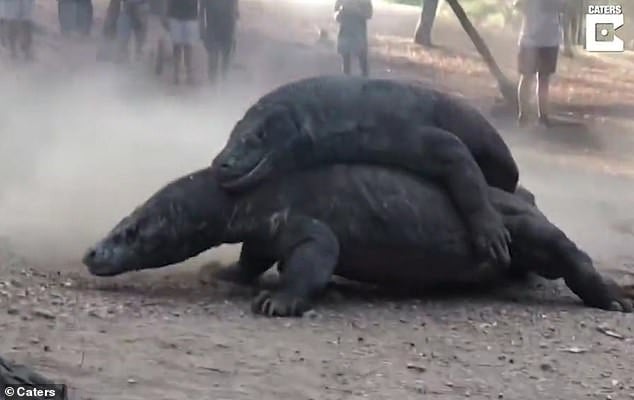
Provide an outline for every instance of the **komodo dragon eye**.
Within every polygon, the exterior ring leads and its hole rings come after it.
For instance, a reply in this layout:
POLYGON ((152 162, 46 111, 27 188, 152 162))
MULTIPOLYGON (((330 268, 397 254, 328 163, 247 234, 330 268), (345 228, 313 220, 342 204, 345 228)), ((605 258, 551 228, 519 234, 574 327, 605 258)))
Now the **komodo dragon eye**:
POLYGON ((130 242, 136 239, 138 232, 138 227, 136 226, 131 226, 127 228, 126 228, 123 233, 123 238, 126 242, 130 242))
POLYGON ((258 140, 263 141, 266 137, 266 130, 262 129, 260 129, 256 131, 255 136, 258 140))

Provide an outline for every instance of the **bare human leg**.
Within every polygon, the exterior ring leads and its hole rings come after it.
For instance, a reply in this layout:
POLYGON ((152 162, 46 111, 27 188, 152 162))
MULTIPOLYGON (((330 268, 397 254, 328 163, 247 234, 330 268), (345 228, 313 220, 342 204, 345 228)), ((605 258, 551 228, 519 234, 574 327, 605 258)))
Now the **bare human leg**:
POLYGON ((367 77, 368 77, 369 73, 369 69, 368 56, 367 49, 359 54, 359 60, 361 72, 362 76, 367 77))
POLYGON ((26 59, 31 60, 33 59, 32 44, 33 25, 32 21, 27 19, 20 21, 21 41, 21 48, 26 59))
POLYGON ((525 125, 528 121, 527 116, 527 112, 530 107, 530 101, 532 97, 533 89, 535 80, 534 76, 522 74, 520 77, 518 87, 518 123, 521 125, 525 125))
POLYGON ((17 50, 17 42, 19 37, 20 29, 20 20, 11 19, 7 21, 8 27, 8 38, 11 55, 12 59, 16 59, 18 55, 17 50))
POLYGON ((550 126, 549 111, 549 92, 550 74, 546 74, 538 73, 538 80, 537 92, 538 100, 538 111, 539 119, 540 123, 546 126, 550 126))
POLYGON ((193 45, 187 44, 182 46, 183 50, 185 70, 186 72, 186 81, 188 85, 194 85, 193 72, 193 45))
POLYGON ((183 46, 179 44, 174 44, 173 49, 173 82, 175 85, 179 85, 180 75, 180 67, 183 51, 183 46))
POLYGON ((344 74, 349 75, 351 71, 351 57, 349 53, 347 53, 341 55, 342 59, 342 69, 344 74))

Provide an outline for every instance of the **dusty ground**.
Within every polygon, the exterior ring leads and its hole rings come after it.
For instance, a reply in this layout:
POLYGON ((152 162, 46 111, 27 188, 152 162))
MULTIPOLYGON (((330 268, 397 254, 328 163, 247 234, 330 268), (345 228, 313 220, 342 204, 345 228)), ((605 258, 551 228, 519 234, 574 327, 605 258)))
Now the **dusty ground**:
MULTIPOLYGON (((37 15, 45 34, 37 36, 38 63, 30 66, 1 59, 0 145, 0 235, 0 305, 1 353, 68 384, 81 399, 253 399, 383 399, 404 398, 457 399, 623 399, 634 398, 632 316, 586 309, 561 285, 537 281, 534 290, 508 291, 493 295, 467 294, 453 298, 399 299, 365 292, 336 290, 307 318, 292 320, 254 318, 248 310, 249 290, 200 282, 197 267, 212 259, 235 259, 236 248, 213 250, 184 265, 107 280, 90 278, 78 261, 81 251, 167 180, 208 163, 224 141, 231 126, 253 99, 272 87, 290 79, 337 70, 337 58, 329 48, 314 46, 317 25, 333 30, 329 5, 288 6, 281 2, 244 1, 237 64, 229 84, 218 92, 204 87, 190 92, 158 84, 148 77, 146 64, 127 71, 94 62, 96 40, 61 39, 56 32, 54 2, 40 4, 37 15)), ((544 211, 595 258, 602 271, 632 284, 634 228, 631 206, 634 202, 634 134, 626 129, 634 116, 634 63, 628 54, 563 62, 554 92, 562 116, 586 122, 587 129, 559 129, 548 132, 514 130, 508 118, 496 119, 520 163, 523 183, 534 190, 544 211)), ((436 40, 446 48, 427 52, 408 43, 416 18, 416 9, 379 6, 371 27, 374 75, 418 77, 463 94, 487 111, 496 93, 482 64, 452 19, 439 23, 436 40)), ((509 74, 513 72, 515 34, 484 33, 509 74)))

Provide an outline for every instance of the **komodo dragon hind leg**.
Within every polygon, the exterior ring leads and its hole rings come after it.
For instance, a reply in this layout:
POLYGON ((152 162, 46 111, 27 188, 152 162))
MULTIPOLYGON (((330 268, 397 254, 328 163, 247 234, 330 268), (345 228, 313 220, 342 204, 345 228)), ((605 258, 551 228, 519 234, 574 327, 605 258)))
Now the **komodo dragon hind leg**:
POLYGON ((558 228, 545 218, 537 216, 513 216, 506 219, 506 224, 514 238, 511 250, 514 262, 519 263, 528 270, 548 279, 552 280, 563 278, 566 284, 587 306, 612 311, 633 312, 634 287, 620 286, 610 278, 599 273, 594 266, 591 258, 573 242, 558 228))

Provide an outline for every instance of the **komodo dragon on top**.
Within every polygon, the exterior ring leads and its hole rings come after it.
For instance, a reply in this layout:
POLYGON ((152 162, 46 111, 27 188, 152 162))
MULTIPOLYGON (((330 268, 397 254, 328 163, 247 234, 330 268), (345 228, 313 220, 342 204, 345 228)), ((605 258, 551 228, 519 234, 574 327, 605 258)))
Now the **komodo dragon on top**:
POLYGON ((497 131, 478 110, 458 98, 412 81, 333 76, 320 76, 290 83, 276 89, 259 99, 235 126, 225 147, 212 163, 224 188, 233 192, 243 192, 266 180, 277 178, 290 171, 334 162, 379 164, 404 168, 424 177, 435 179, 446 187, 471 233, 472 242, 480 259, 503 265, 508 265, 508 235, 499 216, 494 212, 487 195, 487 184, 510 192, 514 191, 518 183, 518 169, 509 149, 497 131), (435 127, 439 129, 417 129, 421 127, 435 127))
POLYGON ((438 284, 495 282, 499 278, 503 284, 511 274, 531 272, 549 279, 563 278, 570 289, 589 306, 616 311, 632 312, 631 294, 595 269, 591 259, 541 213, 525 190, 509 193, 496 188, 489 188, 489 198, 512 236, 510 268, 474 267, 476 260, 466 227, 446 190, 436 183, 401 169, 375 165, 335 164, 294 171, 280 178, 241 194, 231 194, 222 188, 213 168, 202 169, 170 182, 118 223, 104 238, 86 252, 83 261, 92 274, 104 277, 118 275, 129 271, 160 267, 181 262, 211 248, 227 243, 243 243, 238 263, 217 272, 216 278, 249 284, 277 263, 282 285, 274 292, 263 291, 253 300, 253 311, 271 316, 298 316, 310 308, 314 299, 327 285, 333 275, 368 283, 416 289, 438 284))

